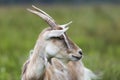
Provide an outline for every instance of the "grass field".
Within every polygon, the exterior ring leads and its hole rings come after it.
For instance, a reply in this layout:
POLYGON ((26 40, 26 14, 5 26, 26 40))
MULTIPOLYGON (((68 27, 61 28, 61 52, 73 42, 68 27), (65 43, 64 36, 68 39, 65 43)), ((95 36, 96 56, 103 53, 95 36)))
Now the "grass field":
MULTIPOLYGON (((108 6, 102 5, 104 6, 89 6, 85 5, 87 6, 41 6, 40 8, 44 10, 52 16, 58 23, 63 24, 72 20, 74 22, 70 25, 70 29, 68 30, 68 34, 74 42, 78 44, 80 48, 82 48, 84 55, 83 61, 86 67, 87 67, 93 70, 94 72, 99 73, 103 73, 102 79, 100 80, 120 80, 120 6, 106 5, 108 6)), ((31 49, 33 49, 34 45, 39 34, 42 30, 43 29, 48 26, 43 20, 27 11, 26 8, 30 8, 31 6, 28 7, 24 6, 23 7, 17 6, 7 6, 5 7, 1 6, 0 9, 0 80, 20 80, 21 72, 21 68, 24 62, 27 58, 31 49)))

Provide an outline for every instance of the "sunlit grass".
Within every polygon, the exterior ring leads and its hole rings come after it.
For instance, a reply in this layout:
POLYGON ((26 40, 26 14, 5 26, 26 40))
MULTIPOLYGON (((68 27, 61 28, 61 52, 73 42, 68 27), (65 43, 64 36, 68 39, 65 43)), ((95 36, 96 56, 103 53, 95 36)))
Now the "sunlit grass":
MULTIPOLYGON (((73 22, 70 26, 70 30, 69 28, 68 34, 74 42, 76 42, 83 51, 84 52, 84 56, 83 61, 87 67, 91 69, 95 72, 97 73, 102 72, 103 76, 102 80, 120 80, 120 66, 119 62, 120 52, 120 25, 119 20, 120 22, 120 15, 119 17, 120 11, 120 6, 79 6, 75 7, 69 6, 70 7, 64 6, 58 6, 60 7, 54 6, 41 6, 41 8, 51 15, 58 23, 62 24, 68 22, 72 20, 73 22)), ((0 10, 0 62, 0 80, 20 80, 21 73, 21 69, 22 65, 27 58, 29 54, 29 50, 33 48, 37 38, 39 34, 42 30, 43 29, 48 26, 45 22, 38 17, 30 13, 25 9, 29 7, 9 6, 11 7, 1 7, 0 10)))

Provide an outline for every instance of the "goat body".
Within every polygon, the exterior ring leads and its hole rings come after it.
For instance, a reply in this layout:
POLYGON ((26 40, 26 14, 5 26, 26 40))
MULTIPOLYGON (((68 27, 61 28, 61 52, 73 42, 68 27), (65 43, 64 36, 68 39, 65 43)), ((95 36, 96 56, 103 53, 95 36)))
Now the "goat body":
POLYGON ((50 26, 50 28, 45 28, 39 36, 32 53, 29 58, 25 63, 23 66, 22 75, 22 80, 92 80, 90 79, 95 77, 95 76, 89 69, 85 68, 83 64, 82 63, 82 59, 81 61, 82 55, 82 51, 75 43, 70 40, 66 33, 66 32, 68 29, 68 25, 72 23, 70 22, 64 25, 58 25, 53 18, 43 11, 34 6, 31 6, 36 10, 27 9, 31 12, 39 16, 47 22, 50 26))

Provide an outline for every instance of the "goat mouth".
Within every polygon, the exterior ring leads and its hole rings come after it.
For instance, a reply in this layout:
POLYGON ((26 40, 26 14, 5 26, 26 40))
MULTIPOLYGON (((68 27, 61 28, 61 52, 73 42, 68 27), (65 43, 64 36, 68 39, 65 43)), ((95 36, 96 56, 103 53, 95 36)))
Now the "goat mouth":
POLYGON ((72 58, 73 56, 76 60, 80 60, 82 57, 81 55, 80 57, 72 55, 72 58))

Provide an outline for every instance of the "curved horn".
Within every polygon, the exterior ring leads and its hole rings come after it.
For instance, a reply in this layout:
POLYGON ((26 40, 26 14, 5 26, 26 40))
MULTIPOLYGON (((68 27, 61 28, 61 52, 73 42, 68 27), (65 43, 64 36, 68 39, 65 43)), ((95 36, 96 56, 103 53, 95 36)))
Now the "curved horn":
POLYGON ((31 6, 34 7, 35 9, 38 10, 38 11, 35 11, 35 10, 27 9, 29 12, 36 14, 36 15, 40 16, 44 20, 50 25, 50 27, 54 29, 58 25, 55 23, 54 19, 48 15, 48 14, 43 11, 42 10, 34 6, 31 6), (40 11, 39 13, 38 11, 40 11))
POLYGON ((50 18, 51 18, 51 21, 52 19, 55 23, 55 20, 48 14, 42 10, 33 5, 32 6, 33 8, 39 11, 50 18))

